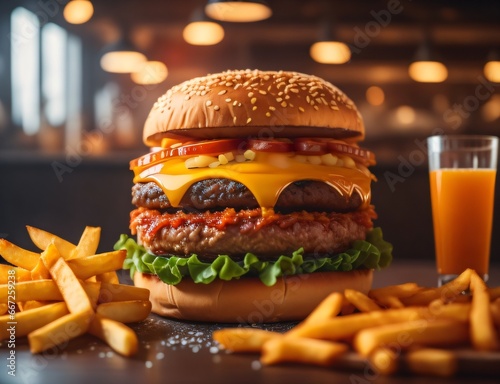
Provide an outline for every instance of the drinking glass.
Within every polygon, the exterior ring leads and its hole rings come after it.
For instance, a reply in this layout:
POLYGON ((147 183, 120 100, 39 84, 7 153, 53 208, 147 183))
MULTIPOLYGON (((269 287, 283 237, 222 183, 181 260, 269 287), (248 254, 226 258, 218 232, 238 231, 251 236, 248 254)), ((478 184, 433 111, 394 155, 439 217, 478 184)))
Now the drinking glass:
POLYGON ((439 286, 453 279, 467 268, 474 269, 486 282, 488 274, 493 217, 494 193, 498 151, 498 137, 475 135, 440 135, 427 138, 428 150, 430 186, 436 259, 439 286))

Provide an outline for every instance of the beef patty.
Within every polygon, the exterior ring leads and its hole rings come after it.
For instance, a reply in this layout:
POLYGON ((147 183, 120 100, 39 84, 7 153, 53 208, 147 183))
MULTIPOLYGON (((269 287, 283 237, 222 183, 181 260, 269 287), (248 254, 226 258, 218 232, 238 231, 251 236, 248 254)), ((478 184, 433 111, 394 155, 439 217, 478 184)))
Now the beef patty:
MULTIPOLYGON (((363 204, 360 195, 356 192, 347 197, 343 196, 331 186, 323 182, 311 180, 305 180, 292 183, 283 190, 274 208, 276 212, 284 213, 303 210, 311 212, 348 212, 357 210, 363 204)), ((228 179, 214 178, 196 182, 188 190, 181 201, 180 206, 188 211, 197 210, 201 211, 208 210, 222 210, 226 208, 245 209, 252 209, 260 207, 255 198, 246 186, 238 182, 228 179)), ((153 182, 135 184, 132 189, 132 203, 138 207, 159 210, 169 210, 172 206, 162 189, 153 182)))

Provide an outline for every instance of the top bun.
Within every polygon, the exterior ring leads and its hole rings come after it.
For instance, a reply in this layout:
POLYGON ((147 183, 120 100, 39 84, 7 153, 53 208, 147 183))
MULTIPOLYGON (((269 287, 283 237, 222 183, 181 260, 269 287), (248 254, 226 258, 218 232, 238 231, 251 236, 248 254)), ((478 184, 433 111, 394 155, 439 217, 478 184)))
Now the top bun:
POLYGON ((283 137, 322 137, 363 139, 365 130, 362 119, 354 103, 341 91, 330 83, 318 77, 295 72, 277 71, 235 70, 194 78, 173 87, 155 103, 145 123, 143 138, 146 145, 159 146, 163 137, 186 136, 201 139, 223 138, 257 136, 262 138, 283 137))

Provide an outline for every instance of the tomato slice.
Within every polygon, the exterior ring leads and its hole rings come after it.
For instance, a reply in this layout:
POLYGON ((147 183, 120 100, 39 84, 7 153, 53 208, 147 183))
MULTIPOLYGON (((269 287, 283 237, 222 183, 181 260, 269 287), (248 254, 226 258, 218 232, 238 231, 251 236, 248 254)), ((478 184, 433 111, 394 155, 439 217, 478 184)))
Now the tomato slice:
POLYGON ((293 143, 288 139, 268 139, 270 140, 262 139, 247 139, 248 146, 248 150, 249 149, 256 151, 267 152, 293 152, 294 150, 293 143))
POLYGON ((219 140, 210 140, 197 142, 183 145, 170 149, 169 157, 179 156, 202 155, 217 155, 232 151, 241 150, 245 149, 245 141, 238 139, 223 139, 219 140))
POLYGON ((306 138, 299 138, 294 140, 294 147, 296 152, 301 155, 312 156, 325 154, 329 152, 327 142, 319 139, 318 140, 314 139, 306 138))
POLYGON ((335 140, 327 141, 327 145, 330 152, 344 154, 353 158, 357 161, 365 165, 372 165, 376 163, 375 159, 375 155, 369 150, 345 143, 345 142, 335 140))

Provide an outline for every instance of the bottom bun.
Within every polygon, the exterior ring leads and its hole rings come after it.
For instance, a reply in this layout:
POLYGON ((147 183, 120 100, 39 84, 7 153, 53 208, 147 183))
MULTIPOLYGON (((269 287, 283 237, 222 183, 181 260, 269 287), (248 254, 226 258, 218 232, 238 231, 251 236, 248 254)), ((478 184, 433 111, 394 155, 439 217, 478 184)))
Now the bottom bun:
POLYGON ((265 285, 257 278, 245 278, 230 281, 216 280, 209 284, 196 283, 185 279, 175 286, 164 283, 155 275, 135 273, 133 282, 136 286, 149 289, 153 312, 162 316, 185 320, 215 322, 241 323, 248 324, 295 320, 302 320, 327 296, 333 292, 343 292, 348 288, 357 290, 366 294, 371 288, 373 276, 373 270, 357 270, 348 272, 321 272, 283 277, 278 280, 274 286, 269 287, 265 285))

